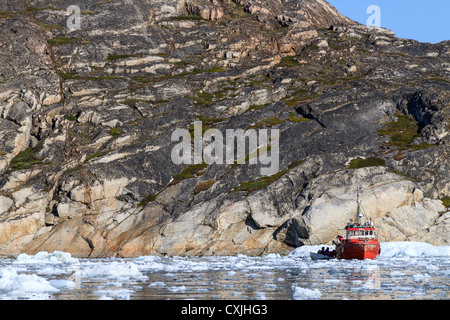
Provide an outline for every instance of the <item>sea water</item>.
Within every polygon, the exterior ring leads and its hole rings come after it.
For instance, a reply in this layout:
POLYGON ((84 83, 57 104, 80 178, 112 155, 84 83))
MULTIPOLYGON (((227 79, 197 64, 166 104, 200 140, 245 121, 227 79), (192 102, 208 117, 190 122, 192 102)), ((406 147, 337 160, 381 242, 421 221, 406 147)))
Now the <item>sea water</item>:
POLYGON ((247 255, 203 257, 168 257, 144 256, 131 259, 78 259, 65 252, 40 252, 34 255, 21 254, 15 259, 0 259, 0 300, 25 299, 76 300, 105 299, 133 300, 138 299, 199 299, 203 300, 226 299, 263 299, 278 300, 301 299, 427 299, 448 300, 450 279, 450 246, 437 246, 416 242, 381 242, 381 256, 374 260, 311 260, 309 254, 323 246, 302 246, 286 256, 271 254, 259 257, 251 257, 247 255))

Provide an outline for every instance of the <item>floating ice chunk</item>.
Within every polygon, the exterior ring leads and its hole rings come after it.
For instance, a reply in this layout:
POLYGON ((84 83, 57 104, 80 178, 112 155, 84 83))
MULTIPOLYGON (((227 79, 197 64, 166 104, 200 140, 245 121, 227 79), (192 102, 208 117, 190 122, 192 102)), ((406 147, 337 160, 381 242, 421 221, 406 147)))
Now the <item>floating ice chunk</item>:
POLYGON ((265 300, 267 299, 265 293, 263 292, 258 291, 256 292, 255 293, 255 299, 260 300, 265 300))
POLYGON ((309 268, 318 269, 324 268, 328 268, 330 265, 329 260, 316 260, 318 261, 314 261, 314 263, 309 266, 309 268))
POLYGON ((13 264, 70 264, 79 263, 79 260, 77 258, 73 258, 70 253, 58 251, 54 251, 53 253, 49 253, 44 251, 43 252, 39 252, 34 255, 30 255, 23 253, 17 256, 17 257, 13 264))
POLYGON ((342 280, 336 279, 324 279, 325 284, 326 283, 335 284, 342 284, 343 282, 342 280))
POLYGON ((303 300, 316 299, 320 299, 321 297, 321 292, 317 289, 311 289, 299 287, 295 287, 293 292, 292 294, 292 298, 296 300, 303 300))
POLYGON ((156 281, 158 282, 154 282, 148 285, 149 287, 153 287, 160 288, 167 286, 164 282, 160 281, 156 281))
POLYGON ((168 290, 172 292, 183 292, 187 290, 187 288, 183 285, 181 286, 168 287, 168 290))
POLYGON ((194 264, 188 269, 191 271, 195 272, 200 271, 204 271, 209 269, 209 266, 207 262, 199 262, 194 264))
POLYGON ((424 290, 422 289, 424 288, 421 288, 411 294, 413 296, 424 296, 426 295, 426 291, 424 290))
POLYGON ((360 269, 367 272, 373 272, 378 270, 381 268, 377 265, 370 264, 374 262, 373 260, 366 260, 363 262, 367 262, 367 264, 362 265, 361 264, 360 269))
POLYGON ((254 265, 252 266, 248 266, 248 270, 252 271, 259 270, 257 271, 261 270, 265 270, 274 268, 272 266, 260 265, 254 265))
POLYGON ((166 267, 162 258, 157 256, 143 256, 135 258, 131 261, 136 264, 141 268, 150 271, 158 271, 162 270, 166 267))
POLYGON ((123 286, 123 282, 117 281, 112 281, 114 282, 109 282, 104 284, 104 286, 115 287, 121 287, 123 286))
POLYGON ((68 280, 60 279, 62 280, 58 280, 54 279, 56 280, 50 280, 49 283, 54 287, 58 289, 73 289, 76 287, 76 283, 72 281, 68 280))
MULTIPOLYGON (((72 269, 68 270, 68 269, 64 267, 64 268, 57 267, 54 265, 46 265, 46 267, 40 268, 38 274, 42 276, 42 275, 46 276, 53 275, 63 275, 68 273, 68 271, 73 271, 72 269)), ((14 265, 17 266, 17 265, 18 264, 14 265)))
POLYGON ((280 259, 281 257, 281 255, 279 254, 273 253, 269 253, 271 254, 268 254, 264 256, 263 257, 263 258, 268 259, 280 259))
POLYGON ((413 278, 415 282, 428 281, 430 277, 430 275, 426 274, 415 274, 414 273, 413 278))
POLYGON ((162 258, 158 256, 141 256, 134 259, 133 260, 134 263, 145 263, 145 264, 149 263, 149 264, 157 262, 161 262, 162 258))
POLYGON ((131 262, 120 262, 114 261, 109 263, 94 263, 92 266, 83 268, 80 273, 82 277, 95 278, 108 278, 112 279, 135 278, 138 280, 144 280, 148 278, 141 273, 137 265, 131 262))
POLYGON ((60 291, 53 286, 45 279, 34 274, 18 274, 16 270, 10 267, 0 269, 0 294, 17 297, 18 296, 27 296, 31 293, 54 293, 60 291))
POLYGON ((431 256, 439 256, 450 257, 450 246, 434 246, 430 244, 422 242, 403 242, 381 242, 381 257, 408 257, 431 256))
POLYGON ((178 276, 174 273, 168 272, 170 273, 165 273, 163 276, 176 278, 178 276))
POLYGON ((425 266, 426 269, 430 271, 437 271, 441 269, 439 267, 434 265, 429 264, 425 266))
POLYGON ((375 281, 371 280, 369 280, 365 282, 361 285, 360 289, 366 290, 375 289, 377 287, 375 281))
POLYGON ((403 272, 397 271, 392 271, 390 274, 391 277, 396 277, 403 276, 407 275, 403 272))
POLYGON ((131 296, 131 295, 134 291, 126 289, 120 289, 118 290, 99 290, 94 293, 99 296, 100 296, 99 300, 110 300, 110 298, 114 299, 123 300, 130 300, 131 296))

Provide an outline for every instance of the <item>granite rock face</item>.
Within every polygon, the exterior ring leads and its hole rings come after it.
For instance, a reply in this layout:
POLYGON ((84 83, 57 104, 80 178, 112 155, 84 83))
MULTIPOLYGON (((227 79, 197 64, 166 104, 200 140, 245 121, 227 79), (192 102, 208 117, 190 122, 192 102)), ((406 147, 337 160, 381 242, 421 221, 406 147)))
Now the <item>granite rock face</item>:
MULTIPOLYGON (((356 212, 356 187, 362 187, 361 201, 366 214, 376 223, 381 241, 413 240, 442 245, 450 242, 449 195, 450 41, 432 44, 397 38, 391 30, 363 26, 343 16, 324 0, 284 1, 232 0, 133 0, 79 1, 79 29, 71 27, 77 12, 67 10, 71 1, 0 1, 0 252, 1 256, 59 250, 81 257, 128 257, 142 255, 214 255, 286 253, 298 245, 328 243, 356 212), (195 136, 194 121, 202 121, 202 133, 221 132, 224 138, 228 129, 264 131, 278 129, 279 153, 277 171, 262 175, 263 164, 251 160, 265 152, 250 148, 229 163, 177 164, 171 159, 176 142, 172 138, 173 131, 186 128, 187 136, 195 136)), ((266 149, 267 154, 275 155, 275 147, 266 149)))

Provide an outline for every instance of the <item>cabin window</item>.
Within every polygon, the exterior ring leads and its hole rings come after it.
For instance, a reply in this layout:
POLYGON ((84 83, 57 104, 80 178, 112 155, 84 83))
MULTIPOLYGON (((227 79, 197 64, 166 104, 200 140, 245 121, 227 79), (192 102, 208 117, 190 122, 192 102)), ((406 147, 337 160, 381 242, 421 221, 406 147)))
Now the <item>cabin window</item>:
POLYGON ((352 231, 347 231, 347 237, 367 237, 375 235, 373 230, 350 230, 352 231))

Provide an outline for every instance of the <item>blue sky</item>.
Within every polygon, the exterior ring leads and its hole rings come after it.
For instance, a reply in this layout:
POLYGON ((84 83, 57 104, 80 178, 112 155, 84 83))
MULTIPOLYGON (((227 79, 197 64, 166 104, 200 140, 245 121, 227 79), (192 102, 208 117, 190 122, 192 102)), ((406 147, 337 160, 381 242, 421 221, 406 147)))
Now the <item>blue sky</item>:
POLYGON ((344 15, 362 24, 366 24, 367 20, 372 14, 367 12, 367 8, 371 5, 377 5, 380 9, 381 27, 389 29, 395 32, 398 37, 416 40, 426 42, 437 43, 444 40, 450 40, 450 0, 430 0, 426 1, 422 0, 326 0, 334 6, 344 15))

